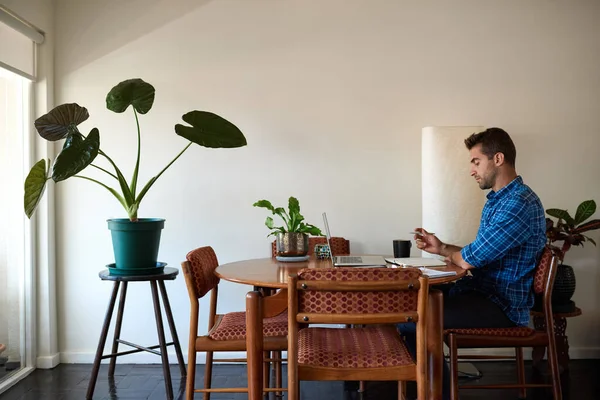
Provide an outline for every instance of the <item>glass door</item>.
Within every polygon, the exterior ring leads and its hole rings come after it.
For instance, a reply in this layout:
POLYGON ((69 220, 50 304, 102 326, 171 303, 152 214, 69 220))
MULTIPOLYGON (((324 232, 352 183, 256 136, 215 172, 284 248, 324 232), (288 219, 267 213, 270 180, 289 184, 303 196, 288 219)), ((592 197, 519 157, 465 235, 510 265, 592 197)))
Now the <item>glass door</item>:
POLYGON ((31 94, 31 82, 11 72, 0 68, 0 170, 2 175, 0 197, 0 393, 13 384, 33 367, 30 340, 32 321, 32 306, 30 224, 23 211, 23 185, 29 159, 31 94))

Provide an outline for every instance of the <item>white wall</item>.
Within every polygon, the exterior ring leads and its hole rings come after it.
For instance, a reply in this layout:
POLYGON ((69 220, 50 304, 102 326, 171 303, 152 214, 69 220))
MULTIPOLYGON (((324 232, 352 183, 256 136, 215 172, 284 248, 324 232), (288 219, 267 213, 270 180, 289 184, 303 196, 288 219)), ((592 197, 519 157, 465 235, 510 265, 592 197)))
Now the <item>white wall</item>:
MULTIPOLYGON (((350 238, 354 252, 390 253, 393 238, 404 238, 421 220, 421 127, 433 125, 479 125, 504 127, 513 137, 518 150, 517 170, 539 195, 546 206, 574 209, 583 199, 600 199, 596 153, 600 148, 600 82, 598 78, 600 25, 596 21, 600 8, 598 1, 495 1, 463 0, 450 2, 376 1, 249 1, 133 0, 129 2, 56 0, 56 103, 76 102, 89 108, 91 116, 82 129, 100 128, 102 148, 129 171, 134 159, 134 120, 131 113, 115 114, 104 109, 105 94, 119 81, 139 76, 157 87, 154 109, 140 119, 143 131, 143 178, 158 172, 186 143, 174 134, 173 126, 188 109, 204 109, 219 113, 239 126, 247 137, 248 147, 232 150, 191 149, 162 178, 143 202, 139 216, 167 218, 159 259, 177 267, 191 248, 212 244, 222 263, 270 255, 264 210, 252 208, 253 202, 264 197, 281 206, 291 194, 299 198, 308 221, 320 225, 320 212, 327 210, 334 235, 350 238), (349 185, 364 187, 364 193, 350 194, 349 185)), ((97 279, 97 272, 114 260, 105 219, 126 215, 105 189, 79 179, 57 184, 57 275, 60 349, 63 362, 91 362, 112 286, 97 279)), ((566 260, 575 267, 579 284, 574 298, 585 314, 568 322, 573 357, 600 357, 599 316, 600 248, 589 246, 572 250, 566 260)), ((146 285, 131 284, 122 337, 147 344, 156 342, 150 294, 146 285)), ((181 340, 186 343, 189 307, 183 277, 167 284, 181 340)), ((247 287, 224 282, 219 305, 221 311, 242 310, 247 287)), ((159 362, 150 355, 128 359, 159 362)))

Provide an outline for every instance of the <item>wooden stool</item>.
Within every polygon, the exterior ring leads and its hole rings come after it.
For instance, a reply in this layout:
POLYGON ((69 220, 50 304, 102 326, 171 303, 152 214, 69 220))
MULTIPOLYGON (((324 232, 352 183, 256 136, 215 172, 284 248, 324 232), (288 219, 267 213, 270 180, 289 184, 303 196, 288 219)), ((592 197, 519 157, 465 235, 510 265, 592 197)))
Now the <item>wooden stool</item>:
POLYGON ((129 354, 145 351, 161 356, 165 383, 166 395, 168 399, 173 399, 173 392, 167 350, 167 346, 174 345, 182 378, 186 376, 186 370, 164 282, 166 280, 174 280, 179 273, 178 269, 165 267, 161 274, 121 276, 111 275, 108 270, 104 270, 99 273, 100 280, 114 281, 114 286, 101 333, 90 379, 87 392, 86 399, 92 399, 101 360, 110 358, 108 376, 113 378, 115 369, 116 357, 129 354), (139 282, 142 281, 150 282, 159 341, 158 345, 146 347, 120 339, 120 334, 128 282, 139 282), (103 355, 104 349, 119 287, 123 282, 115 328, 111 354, 103 355), (164 308, 173 341, 166 344, 157 286, 160 290, 164 308), (127 345, 137 349, 117 353, 119 343, 127 345), (160 352, 153 349, 160 348, 160 352))
MULTIPOLYGON (((575 306, 575 310, 569 313, 553 313, 554 323, 554 329, 556 341, 557 356, 559 365, 561 372, 568 371, 569 365, 569 349, 568 338, 566 334, 567 322, 566 318, 576 317, 582 314, 582 310, 575 306)), ((530 311, 533 318, 534 326, 536 330, 545 330, 546 326, 544 317, 542 312, 534 311, 530 311)), ((532 357, 533 365, 538 366, 545 354, 546 347, 533 347, 532 357)))

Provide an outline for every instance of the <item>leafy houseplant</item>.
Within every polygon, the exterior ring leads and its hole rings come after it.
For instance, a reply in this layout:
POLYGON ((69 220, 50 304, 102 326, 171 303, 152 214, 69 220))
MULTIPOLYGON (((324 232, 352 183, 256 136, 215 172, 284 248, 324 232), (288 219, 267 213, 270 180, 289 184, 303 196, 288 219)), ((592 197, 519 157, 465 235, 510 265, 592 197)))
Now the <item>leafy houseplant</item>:
MULTIPOLYGON (((24 206, 26 214, 30 219, 42 197, 47 183, 50 179, 57 183, 72 177, 84 179, 95 183, 107 189, 124 208, 134 230, 143 231, 142 223, 155 222, 164 225, 164 220, 150 219, 138 219, 138 210, 148 191, 166 170, 194 143, 207 148, 233 148, 247 145, 244 134, 233 124, 212 112, 194 110, 184 114, 181 119, 190 125, 175 124, 175 133, 189 141, 177 155, 142 187, 138 186, 138 179, 141 155, 141 135, 139 114, 146 114, 153 106, 155 95, 154 87, 141 79, 132 79, 121 82, 111 89, 106 98, 106 108, 117 113, 122 113, 131 105, 137 128, 137 143, 136 160, 130 181, 127 181, 122 171, 113 160, 100 147, 100 136, 98 128, 93 128, 85 137, 77 126, 89 118, 88 110, 75 103, 60 105, 35 121, 35 128, 41 137, 52 142, 65 139, 62 149, 51 166, 45 159, 38 161, 31 169, 25 181, 24 206), (92 167, 104 174, 109 181, 118 183, 118 190, 108 184, 80 173, 88 167, 92 167), (101 158, 107 163, 103 166, 95 162, 101 158)), ((109 220, 109 229, 112 221, 116 221, 121 225, 128 220, 109 220)), ((131 247, 131 242, 124 247, 131 247)), ((113 247, 115 238, 113 230, 113 247)))
POLYGON ((288 201, 288 213, 284 208, 280 207, 275 208, 269 200, 259 200, 252 205, 255 207, 265 208, 271 211, 273 215, 278 215, 284 222, 284 226, 274 226, 274 220, 270 215, 266 219, 265 224, 271 231, 268 236, 276 236, 278 254, 284 256, 303 256, 307 254, 308 250, 308 235, 323 236, 321 230, 315 226, 304 222, 304 217, 300 212, 299 200, 291 196, 288 201))
MULTIPOLYGON (((560 262, 553 290, 553 303, 570 305, 570 298, 574 293, 576 284, 574 271, 572 267, 563 263, 566 252, 573 246, 583 246, 587 240, 596 246, 595 240, 583 234, 593 230, 600 229, 600 219, 596 219, 585 222, 596 212, 596 204, 594 200, 583 201, 578 207, 573 218, 566 209, 547 209, 546 212, 549 216, 556 218, 556 222, 550 218, 546 218, 546 229, 547 243, 557 254, 560 262), (559 247, 553 244, 556 242, 562 242, 562 246, 559 247)), ((555 312, 559 310, 555 306, 555 312)))

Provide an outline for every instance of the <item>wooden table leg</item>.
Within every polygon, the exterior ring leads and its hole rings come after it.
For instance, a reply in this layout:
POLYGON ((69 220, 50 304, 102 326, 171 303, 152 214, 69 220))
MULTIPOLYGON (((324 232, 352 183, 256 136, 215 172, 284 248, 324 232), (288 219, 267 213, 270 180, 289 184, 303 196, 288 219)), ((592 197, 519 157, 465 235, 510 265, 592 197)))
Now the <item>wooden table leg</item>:
POLYGON ((246 324, 247 328, 246 337, 248 388, 248 400, 262 400, 263 394, 263 347, 264 349, 263 338, 262 299, 259 292, 253 291, 246 294, 246 324))
MULTIPOLYGON (((561 373, 569 370, 569 349, 568 338, 566 334, 567 322, 566 317, 558 317, 554 316, 554 328, 557 356, 558 361, 561 373)), ((546 347, 533 347, 532 360, 533 366, 537 368, 542 360, 546 352, 546 347)), ((546 332, 546 327, 545 318, 542 316, 533 316, 534 326, 537 331, 546 332)))
POLYGON ((562 317, 558 317, 554 319, 554 328, 556 345, 557 357, 561 373, 569 369, 569 349, 568 338, 566 334, 567 322, 566 318, 562 317))
POLYGON ((112 293, 107 310, 96 353, 92 371, 86 395, 86 399, 92 399, 95 386, 105 344, 115 304, 120 282, 115 280, 112 293))
POLYGON ((427 323, 427 339, 428 361, 428 399, 442 399, 443 379, 443 298, 442 292, 438 290, 431 290, 429 293, 427 323))

